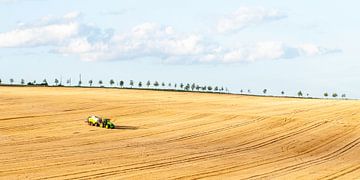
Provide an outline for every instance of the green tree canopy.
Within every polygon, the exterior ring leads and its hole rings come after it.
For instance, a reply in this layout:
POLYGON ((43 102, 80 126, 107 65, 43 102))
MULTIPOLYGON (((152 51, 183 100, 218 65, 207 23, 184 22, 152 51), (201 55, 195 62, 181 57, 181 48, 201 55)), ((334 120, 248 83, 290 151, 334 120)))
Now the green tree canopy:
POLYGON ((154 84, 155 87, 159 86, 159 82, 157 81, 155 81, 154 84))
POLYGON ((54 82, 56 86, 58 85, 59 81, 56 77, 54 81, 54 82))
POLYGON ((303 96, 303 95, 302 91, 300 91, 296 94, 300 97, 303 96))
POLYGON ((112 86, 116 83, 115 82, 112 78, 109 83, 110 83, 111 87, 112 86))
POLYGON ((267 89, 264 89, 263 92, 265 95, 267 93, 267 89))

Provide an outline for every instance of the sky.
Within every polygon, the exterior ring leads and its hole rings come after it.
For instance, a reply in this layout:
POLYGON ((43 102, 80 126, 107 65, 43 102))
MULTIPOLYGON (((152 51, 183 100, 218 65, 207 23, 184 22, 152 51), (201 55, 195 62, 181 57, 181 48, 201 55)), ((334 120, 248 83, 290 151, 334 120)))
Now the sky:
POLYGON ((261 94, 263 89, 268 89, 268 94, 279 95, 282 90, 288 95, 295 95, 299 90, 314 97, 322 97, 324 92, 344 94, 351 98, 360 98, 360 63, 359 59, 360 25, 360 2, 353 0, 338 1, 312 0, 295 1, 276 0, 171 0, 154 0, 150 1, 140 0, 65 0, 61 1, 49 0, 0 0, 0 78, 4 84, 12 77, 18 84, 22 78, 28 81, 48 79, 50 83, 56 78, 62 78, 63 82, 70 78, 77 81, 81 73, 83 82, 103 80, 107 84, 111 78, 115 80, 153 81, 177 83, 195 83, 203 85, 217 85, 227 87, 234 93, 250 89, 253 94, 261 94))

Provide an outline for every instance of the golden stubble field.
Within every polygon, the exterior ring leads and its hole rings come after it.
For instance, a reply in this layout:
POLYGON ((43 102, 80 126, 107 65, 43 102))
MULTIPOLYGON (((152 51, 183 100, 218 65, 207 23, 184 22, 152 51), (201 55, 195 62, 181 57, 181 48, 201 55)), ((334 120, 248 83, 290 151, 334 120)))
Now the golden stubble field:
POLYGON ((286 98, 271 98, 228 95, 131 90, 74 88, 6 87, 0 87, 0 179, 88 179, 92 178, 107 179, 195 179, 203 178, 218 179, 264 179, 360 179, 360 101, 318 100, 286 98), (110 130, 89 126, 84 123, 85 118, 93 114, 109 117, 118 125, 116 129, 110 130))

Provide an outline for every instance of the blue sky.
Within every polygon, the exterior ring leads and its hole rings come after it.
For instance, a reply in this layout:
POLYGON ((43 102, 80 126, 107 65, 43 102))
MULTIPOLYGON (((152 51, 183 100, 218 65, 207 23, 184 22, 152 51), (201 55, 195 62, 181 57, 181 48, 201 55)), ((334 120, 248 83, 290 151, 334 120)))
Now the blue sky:
POLYGON ((195 83, 226 86, 233 92, 238 92, 242 89, 250 89, 255 93, 261 93, 262 89, 267 88, 270 94, 278 94, 283 90, 289 95, 294 95, 300 90, 313 96, 321 96, 325 92, 346 93, 348 97, 360 98, 359 72, 360 64, 358 53, 360 37, 359 2, 354 0, 340 1, 311 0, 298 1, 232 0, 220 1, 202 0, 192 1, 188 0, 176 1, 105 0, 101 1, 89 0, 66 0, 62 1, 48 0, 0 0, 0 77, 5 83, 12 77, 18 82, 22 77, 27 81, 47 79, 51 81, 59 77, 76 79, 81 72, 84 81, 91 79, 96 81, 101 79, 107 83, 109 79, 142 81, 153 80, 176 83, 195 83))

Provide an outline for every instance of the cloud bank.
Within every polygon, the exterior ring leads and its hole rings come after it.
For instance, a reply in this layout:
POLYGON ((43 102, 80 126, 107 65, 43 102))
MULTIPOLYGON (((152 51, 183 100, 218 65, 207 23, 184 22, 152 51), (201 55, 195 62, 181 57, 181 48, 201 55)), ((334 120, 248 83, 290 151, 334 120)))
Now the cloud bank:
MULTIPOLYGON (((149 22, 137 25, 126 32, 116 32, 112 29, 103 29, 91 24, 81 23, 81 13, 75 12, 71 12, 61 17, 45 17, 38 22, 31 24, 23 24, 11 31, 0 33, 0 48, 14 48, 49 47, 52 53, 67 55, 76 56, 85 61, 133 60, 150 57, 157 58, 169 63, 228 63, 251 62, 268 60, 287 59, 299 57, 323 55, 329 53, 336 52, 336 50, 324 48, 310 43, 306 44, 290 45, 283 42, 257 42, 250 44, 239 44, 235 47, 228 47, 220 42, 209 40, 211 38, 196 34, 178 32, 172 27, 149 22)), ((219 32, 235 31, 251 25, 270 20, 278 19, 284 17, 278 11, 259 8, 252 9, 242 8, 231 16, 219 22, 218 27, 219 32)))
POLYGON ((243 29, 250 26, 262 23, 279 20, 287 17, 286 15, 278 10, 274 9, 267 9, 260 7, 241 7, 236 11, 229 15, 219 20, 217 24, 217 31, 221 33, 235 32, 243 29))

